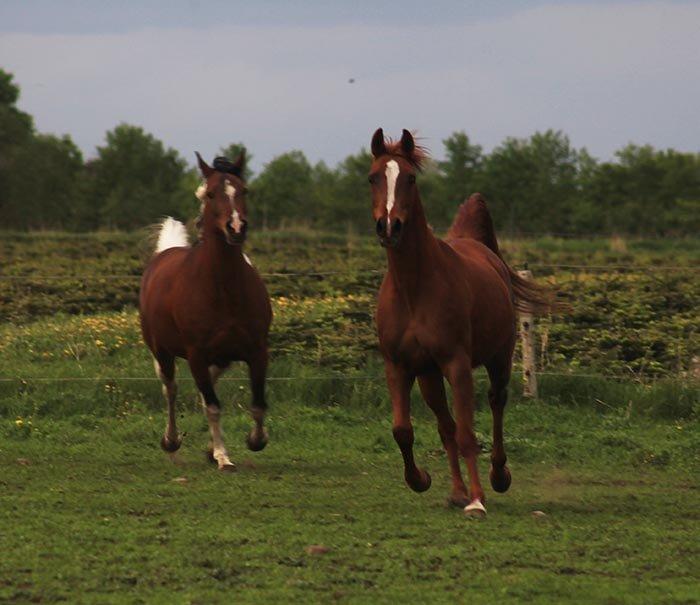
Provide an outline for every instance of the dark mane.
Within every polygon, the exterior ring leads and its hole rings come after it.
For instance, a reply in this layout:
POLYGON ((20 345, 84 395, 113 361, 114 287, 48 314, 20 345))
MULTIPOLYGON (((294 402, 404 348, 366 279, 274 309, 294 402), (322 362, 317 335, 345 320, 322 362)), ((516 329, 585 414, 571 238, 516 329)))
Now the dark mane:
POLYGON ((426 147, 416 144, 411 154, 407 155, 403 150, 401 146, 401 141, 396 141, 390 138, 386 138, 385 141, 386 150, 389 155, 396 155, 405 159, 411 163, 413 167, 420 171, 423 169, 426 161, 429 157, 429 153, 426 147))
POLYGON ((240 178, 242 175, 242 171, 240 166, 238 166, 233 162, 227 158, 223 156, 219 156, 214 159, 213 164, 213 168, 217 171, 232 174, 240 178))

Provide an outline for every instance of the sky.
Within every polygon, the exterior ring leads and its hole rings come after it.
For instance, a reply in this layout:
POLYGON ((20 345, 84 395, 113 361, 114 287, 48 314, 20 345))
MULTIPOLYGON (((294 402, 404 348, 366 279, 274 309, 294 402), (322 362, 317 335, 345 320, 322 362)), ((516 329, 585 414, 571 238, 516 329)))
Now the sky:
POLYGON ((700 152, 700 2, 586 1, 552 2, 504 0, 490 2, 431 0, 324 2, 317 0, 276 1, 124 0, 1 0, 0 5, 0 68, 12 73, 21 88, 19 107, 33 115, 38 131, 70 135, 88 157, 94 156, 106 133, 122 121, 141 126, 193 163, 195 149, 210 158, 228 143, 243 141, 252 153, 255 171, 280 153, 300 148, 312 162, 323 160, 330 166, 369 144, 373 131, 381 125, 387 134, 400 135, 401 128, 413 129, 437 158, 443 155, 442 139, 461 129, 488 151, 509 136, 524 137, 549 128, 566 132, 575 147, 585 147, 596 157, 607 159, 629 142, 700 152))

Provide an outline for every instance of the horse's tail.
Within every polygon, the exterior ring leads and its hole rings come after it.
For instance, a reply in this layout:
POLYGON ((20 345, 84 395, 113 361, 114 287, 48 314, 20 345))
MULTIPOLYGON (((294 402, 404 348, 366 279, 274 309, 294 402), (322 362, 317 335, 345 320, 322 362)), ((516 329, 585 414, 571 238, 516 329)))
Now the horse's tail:
POLYGON ((160 224, 157 233, 157 242, 155 252, 157 254, 167 249, 174 247, 189 247, 189 238, 185 227, 181 222, 176 220, 171 217, 167 217, 160 224))
POLYGON ((460 206, 447 235, 447 239, 471 238, 481 242, 494 252, 501 260, 509 273, 516 308, 520 311, 527 311, 540 315, 555 312, 560 312, 568 308, 565 304, 556 300, 556 293, 553 289, 522 278, 506 263, 501 254, 493 225, 492 219, 483 196, 479 193, 474 193, 460 206))

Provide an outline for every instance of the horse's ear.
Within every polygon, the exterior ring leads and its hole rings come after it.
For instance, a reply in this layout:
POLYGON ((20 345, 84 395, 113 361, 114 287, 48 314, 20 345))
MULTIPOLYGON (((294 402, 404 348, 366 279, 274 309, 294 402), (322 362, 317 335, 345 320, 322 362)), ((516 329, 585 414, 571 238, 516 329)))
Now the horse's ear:
POLYGON ((198 161, 198 165, 201 172, 204 177, 207 178, 214 172, 214 169, 209 166, 202 158, 199 152, 195 152, 198 161))
POLYGON ((232 172, 241 179, 244 173, 246 161, 246 152, 245 148, 243 148, 237 159, 232 163, 232 172))
POLYGON ((384 139, 383 128, 378 128, 375 132, 372 138, 371 143, 371 151, 373 156, 377 158, 387 153, 386 147, 384 139))
POLYGON ((402 137, 400 142, 402 150, 406 157, 411 157, 415 149, 415 144, 414 139, 411 133, 407 130, 403 129, 402 137))

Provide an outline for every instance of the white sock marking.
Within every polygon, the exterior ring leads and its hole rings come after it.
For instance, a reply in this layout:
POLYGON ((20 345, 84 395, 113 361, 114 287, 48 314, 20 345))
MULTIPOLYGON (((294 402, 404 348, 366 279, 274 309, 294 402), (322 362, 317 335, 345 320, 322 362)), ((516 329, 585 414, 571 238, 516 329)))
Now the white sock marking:
POLYGON ((464 508, 464 513, 470 515, 475 515, 486 516, 486 510, 480 499, 475 499, 469 504, 464 508))

